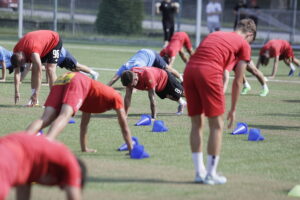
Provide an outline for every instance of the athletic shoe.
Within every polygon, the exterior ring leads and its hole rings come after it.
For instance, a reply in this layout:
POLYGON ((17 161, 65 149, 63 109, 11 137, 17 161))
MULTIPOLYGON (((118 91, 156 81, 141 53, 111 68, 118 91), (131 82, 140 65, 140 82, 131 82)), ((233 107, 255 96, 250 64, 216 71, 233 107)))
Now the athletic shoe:
POLYGON ((32 102, 31 98, 28 103, 25 105, 23 106, 30 107, 38 106, 36 107, 40 106, 39 103, 38 99, 37 102, 37 103, 33 105, 32 102))
POLYGON ((288 75, 288 76, 292 77, 290 76, 294 76, 294 74, 295 70, 291 69, 288 75))
POLYGON ((92 79, 97 80, 99 76, 99 73, 97 72, 95 72, 91 74, 92 79))
POLYGON ((202 176, 197 173, 196 173, 194 181, 196 183, 203 183, 206 176, 206 171, 205 171, 202 176))
POLYGON ((267 95, 269 92, 268 88, 264 89, 260 92, 260 94, 259 95, 263 97, 267 96, 267 95))
POLYGON ((251 87, 244 87, 242 90, 241 94, 244 95, 246 95, 251 89, 251 87))
POLYGON ((206 176, 203 182, 205 184, 212 185, 221 184, 225 184, 227 182, 227 178, 224 176, 223 176, 216 174, 215 176, 209 175, 206 176))
POLYGON ((176 115, 182 115, 183 113, 184 108, 186 105, 186 103, 182 103, 184 104, 179 104, 178 108, 178 112, 177 110, 176 115))

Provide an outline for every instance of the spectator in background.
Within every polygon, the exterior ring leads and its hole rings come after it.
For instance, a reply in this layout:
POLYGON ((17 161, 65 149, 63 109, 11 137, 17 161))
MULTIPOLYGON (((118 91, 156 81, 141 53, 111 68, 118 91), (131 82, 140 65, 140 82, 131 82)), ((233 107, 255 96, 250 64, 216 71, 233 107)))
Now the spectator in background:
POLYGON ((239 21, 243 19, 247 18, 247 15, 244 13, 238 10, 243 9, 249 8, 248 7, 246 3, 246 0, 238 0, 238 2, 235 6, 233 10, 234 16, 235 14, 234 30, 236 29, 236 26, 238 22, 239 21))
POLYGON ((210 33, 215 31, 219 31, 221 26, 220 23, 220 16, 222 12, 222 8, 220 2, 217 0, 210 0, 206 7, 207 21, 207 26, 210 33))
MULTIPOLYGON (((257 0, 250 0, 250 2, 249 9, 253 9, 255 13, 256 11, 257 13, 257 9, 261 8, 257 5, 257 0)), ((255 14, 247 16, 249 17, 247 18, 251 18, 254 22, 256 25, 257 27, 258 20, 256 12, 255 14)))
POLYGON ((164 34, 164 42, 165 40, 164 46, 166 46, 170 40, 174 32, 175 26, 175 22, 174 18, 175 14, 179 12, 180 5, 176 2, 172 2, 172 0, 163 0, 163 1, 156 3, 156 12, 158 15, 161 11, 162 15, 162 22, 164 34))

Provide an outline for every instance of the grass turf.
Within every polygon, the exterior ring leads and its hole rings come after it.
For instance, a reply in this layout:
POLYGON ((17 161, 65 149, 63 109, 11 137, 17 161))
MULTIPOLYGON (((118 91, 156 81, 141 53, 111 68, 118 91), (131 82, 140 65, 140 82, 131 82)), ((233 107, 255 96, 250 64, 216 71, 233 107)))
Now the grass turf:
MULTIPOLYGON (((218 168, 228 179, 228 183, 221 186, 206 186, 193 183, 194 173, 189 144, 190 121, 186 114, 179 116, 175 115, 177 104, 171 101, 157 98, 158 112, 158 119, 163 120, 169 129, 167 133, 151 133, 151 126, 143 127, 135 127, 134 123, 138 120, 141 114, 150 113, 150 108, 147 92, 137 91, 133 96, 128 121, 133 136, 137 136, 151 157, 143 160, 131 160, 122 152, 115 151, 123 142, 120 131, 114 111, 93 115, 89 127, 89 147, 98 149, 98 153, 81 153, 79 143, 79 126, 81 113, 79 111, 75 118, 77 124, 69 124, 59 136, 58 139, 67 145, 87 163, 89 174, 89 181, 83 193, 83 199, 131 199, 165 199, 277 199, 288 199, 287 193, 294 185, 299 184, 299 175, 298 171, 300 163, 299 154, 300 104, 300 77, 287 77, 288 69, 284 64, 280 63, 278 74, 275 81, 269 81, 270 94, 266 97, 259 97, 260 84, 247 73, 252 89, 248 95, 241 96, 238 103, 237 120, 248 123, 251 128, 259 128, 266 139, 262 142, 248 142, 246 135, 230 136, 230 130, 225 129, 220 163, 218 168)), ((21 102, 17 105, 13 105, 13 76, 8 74, 7 83, 0 83, 1 135, 18 130, 24 130, 28 124, 41 115, 43 111, 42 107, 30 108, 23 107, 30 95, 30 77, 27 78, 21 86, 21 102)), ((107 83, 114 74, 115 71, 99 70, 99 68, 116 69, 137 51, 140 47, 84 45, 67 43, 63 45, 77 58, 79 62, 95 68, 100 74, 99 82, 107 83)), ((63 199, 65 194, 57 188, 47 188, 39 186, 33 186, 33 199, 63 199)), ((48 86, 42 86, 40 97, 41 104, 45 100, 49 91, 48 86)), ((183 72, 184 64, 177 58, 175 68, 183 72)), ((125 91, 119 81, 113 86, 124 95, 125 91)), ((2 41, 2 45, 8 49, 12 49, 14 42, 2 41)), ((230 86, 226 94, 228 109, 230 105, 230 86)), ((261 69, 268 76, 271 71, 271 66, 261 69)), ((208 130, 206 125, 204 136, 206 141, 208 136, 208 130)), ((8 199, 14 199, 14 192, 11 192, 8 199)), ((58 75, 66 71, 58 68, 58 75)))

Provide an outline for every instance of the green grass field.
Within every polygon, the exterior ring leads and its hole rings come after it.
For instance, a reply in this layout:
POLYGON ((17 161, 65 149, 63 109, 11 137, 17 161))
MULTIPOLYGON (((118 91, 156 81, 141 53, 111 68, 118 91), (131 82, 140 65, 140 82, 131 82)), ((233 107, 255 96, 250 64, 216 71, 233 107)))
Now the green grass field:
MULTIPOLYGON (((119 200, 143 200, 162 199, 166 200, 199 199, 241 199, 245 200, 260 199, 268 200, 281 199, 292 199, 286 195, 292 187, 299 184, 300 148, 300 77, 286 77, 289 69, 281 63, 276 79, 268 82, 270 93, 266 98, 258 96, 261 84, 247 73, 252 89, 249 94, 240 97, 237 114, 237 121, 246 122, 252 128, 259 128, 266 139, 262 142, 248 142, 246 135, 234 136, 230 134, 231 130, 225 129, 220 163, 218 168, 228 179, 228 183, 221 186, 208 186, 193 183, 194 172, 189 145, 189 139, 190 121, 186 113, 182 116, 176 116, 177 104, 171 101, 157 99, 158 107, 158 119, 163 120, 170 131, 163 133, 153 133, 150 126, 142 127, 135 127, 134 123, 138 120, 141 114, 150 113, 150 108, 147 92, 138 91, 134 93, 128 121, 133 136, 137 136, 151 157, 143 160, 132 160, 122 152, 115 151, 123 142, 114 110, 93 116, 89 126, 89 147, 97 149, 98 153, 81 153, 79 142, 79 124, 81 115, 79 111, 75 118, 77 123, 68 125, 60 135, 58 139, 67 145, 87 163, 89 174, 89 179, 83 194, 83 199, 96 200, 100 199, 119 200)), ((26 104, 31 93, 29 76, 21 86, 21 100, 18 105, 14 105, 13 100, 14 91, 13 82, 13 76, 9 75, 6 83, 0 83, 0 114, 1 128, 0 135, 20 130, 24 130, 28 124, 41 115, 43 111, 42 107, 28 108, 21 105, 26 104)), ((79 62, 95 68, 100 74, 99 82, 107 83, 115 72, 107 69, 116 69, 142 47, 107 46, 76 44, 67 43, 63 45, 77 58, 79 62)), ((34 186, 32 199, 64 199, 64 193, 57 188, 34 186)), ((46 98, 50 89, 46 86, 42 86, 40 100, 42 104, 46 98)), ((15 42, 0 41, 1 45, 11 50, 15 42)), ((182 73, 184 64, 177 58, 175 67, 182 73)), ((124 90, 119 81, 113 86, 124 94, 124 90)), ((271 64, 267 68, 263 67, 262 71, 268 76, 271 72, 271 64)), ((230 104, 230 87, 226 95, 228 108, 230 104)), ((12 190, 8 199, 14 199, 14 190, 12 190)), ((58 69, 58 74, 64 73, 65 69, 58 69)), ((206 125, 205 134, 205 140, 208 135, 208 130, 206 125)))

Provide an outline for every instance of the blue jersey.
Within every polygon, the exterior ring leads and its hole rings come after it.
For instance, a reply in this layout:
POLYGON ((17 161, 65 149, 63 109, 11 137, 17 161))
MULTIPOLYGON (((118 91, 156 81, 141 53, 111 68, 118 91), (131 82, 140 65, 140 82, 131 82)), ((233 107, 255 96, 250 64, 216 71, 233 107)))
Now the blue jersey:
POLYGON ((67 50, 63 47, 62 47, 60 52, 60 56, 57 63, 57 66, 61 66, 60 65, 64 60, 67 54, 67 50))
POLYGON ((141 49, 124 64, 120 67, 116 74, 120 77, 124 70, 129 70, 134 67, 144 67, 146 66, 151 67, 155 61, 156 57, 156 52, 152 50, 148 49, 141 49))
MULTIPOLYGON (((13 53, 12 52, 7 50, 1 46, 0 47, 0 61, 4 61, 6 65, 7 68, 10 68, 11 67, 11 63, 10 59, 13 53)), ((2 68, 2 66, 0 63, 0 67, 2 68)))

